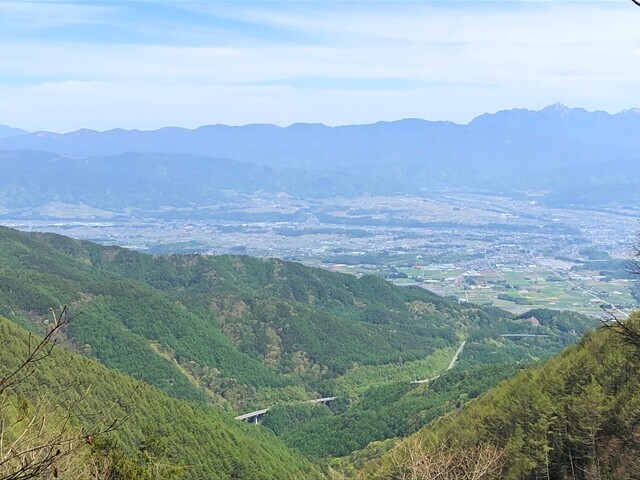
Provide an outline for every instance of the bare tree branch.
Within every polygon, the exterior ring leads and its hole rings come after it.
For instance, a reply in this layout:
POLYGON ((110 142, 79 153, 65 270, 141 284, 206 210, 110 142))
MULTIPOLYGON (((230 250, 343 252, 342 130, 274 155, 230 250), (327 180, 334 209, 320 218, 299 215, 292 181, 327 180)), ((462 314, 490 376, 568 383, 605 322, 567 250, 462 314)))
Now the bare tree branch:
POLYGON ((440 439, 436 441, 424 441, 417 435, 404 440, 390 455, 393 474, 389 477, 388 472, 381 473, 385 478, 392 478, 400 480, 488 480, 498 478, 502 468, 504 451, 490 444, 483 444, 468 446, 463 445, 451 439, 440 439))
POLYGON ((55 336, 69 322, 67 306, 66 305, 61 308, 60 313, 56 313, 54 309, 50 309, 53 319, 53 326, 47 329, 43 338, 32 347, 32 343, 34 340, 31 334, 29 334, 27 355, 24 361, 12 371, 0 379, 0 395, 17 384, 20 383, 33 374, 33 368, 36 363, 50 356, 53 349, 57 343, 55 336))
MULTIPOLYGON (((52 320, 42 339, 37 340, 29 334, 25 359, 14 369, 0 378, 0 480, 27 480, 37 478, 59 478, 62 462, 87 445, 91 446, 95 438, 116 430, 129 419, 130 415, 113 419, 113 414, 118 404, 117 399, 103 412, 83 412, 83 407, 91 390, 91 386, 79 391, 79 381, 61 384, 56 391, 52 391, 44 398, 38 400, 35 406, 27 404, 16 404, 18 389, 36 370, 37 364, 51 355, 57 343, 56 334, 69 323, 67 306, 63 306, 58 313, 51 308, 52 320), (81 419, 91 426, 82 429, 79 425, 81 419)), ((87 468, 98 469, 98 464, 106 468, 111 464, 107 459, 103 459, 87 468)))

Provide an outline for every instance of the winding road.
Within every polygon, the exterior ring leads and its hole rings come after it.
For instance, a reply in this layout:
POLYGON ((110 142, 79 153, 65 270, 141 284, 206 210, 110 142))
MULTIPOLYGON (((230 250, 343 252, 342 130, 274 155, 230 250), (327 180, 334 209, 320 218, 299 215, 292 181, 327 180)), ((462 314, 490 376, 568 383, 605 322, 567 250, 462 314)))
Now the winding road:
MULTIPOLYGON (((466 340, 462 342, 462 343, 454 355, 448 367, 447 366, 447 370, 451 370, 455 365, 457 361, 459 356, 462 352, 466 344, 466 340)), ((428 379, 420 380, 415 380, 409 383, 416 384, 427 383, 436 379, 439 378, 440 374, 436 376, 428 379)))
POLYGON ((447 370, 451 370, 455 365, 457 361, 459 356, 462 352, 466 344, 466 340, 462 342, 462 343, 456 352, 449 365, 447 369, 447 370))
MULTIPOLYGON (((261 417, 267 413, 271 408, 265 408, 234 417, 236 418, 234 419, 249 422, 258 423, 261 417)), ((455 353, 447 369, 447 370, 451 370, 455 365, 466 344, 466 340, 461 343, 461 344, 455 353)), ((309 400, 305 403, 310 403, 317 404, 321 403, 325 404, 337 398, 338 397, 325 397, 319 399, 309 400)), ((426 383, 436 379, 440 376, 438 376, 423 380, 412 381, 413 384, 426 383)))

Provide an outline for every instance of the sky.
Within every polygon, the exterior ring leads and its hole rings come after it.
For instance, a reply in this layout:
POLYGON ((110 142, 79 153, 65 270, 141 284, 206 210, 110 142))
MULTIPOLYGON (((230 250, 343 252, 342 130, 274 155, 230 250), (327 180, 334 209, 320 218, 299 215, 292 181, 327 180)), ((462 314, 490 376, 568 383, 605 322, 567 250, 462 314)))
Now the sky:
POLYGON ((0 2, 0 123, 30 130, 66 132, 82 128, 104 130, 114 128, 156 129, 165 126, 195 127, 207 124, 273 123, 283 126, 298 122, 344 125, 410 118, 467 122, 479 114, 511 108, 538 109, 557 102, 573 107, 614 112, 640 106, 640 9, 629 0, 552 2, 426 1, 262 2, 59 2, 0 2))

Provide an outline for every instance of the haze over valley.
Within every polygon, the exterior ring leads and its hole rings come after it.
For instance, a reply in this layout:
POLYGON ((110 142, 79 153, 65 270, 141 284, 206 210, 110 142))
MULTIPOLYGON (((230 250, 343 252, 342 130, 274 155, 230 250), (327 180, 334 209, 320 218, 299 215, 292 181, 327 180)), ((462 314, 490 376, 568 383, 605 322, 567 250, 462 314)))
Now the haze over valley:
POLYGON ((640 123, 638 1, 527 2, 280 2, 75 1, 0 2, 0 343, 0 480, 638 480, 640 472, 640 123))
POLYGON ((0 141, 2 168, 2 223, 21 229, 50 231, 108 244, 116 244, 154 253, 231 253, 284 258, 354 274, 374 273, 400 284, 416 284, 465 301, 494 304, 518 313, 539 305, 595 314, 606 304, 627 312, 636 305, 625 265, 637 230, 640 145, 634 132, 640 130, 640 111, 629 110, 613 115, 554 104, 540 111, 513 110, 481 115, 467 125, 411 120, 348 127, 251 125, 243 127, 212 126, 191 130, 171 128, 148 132, 117 130, 102 132, 84 130, 67 134, 13 132, 0 141))

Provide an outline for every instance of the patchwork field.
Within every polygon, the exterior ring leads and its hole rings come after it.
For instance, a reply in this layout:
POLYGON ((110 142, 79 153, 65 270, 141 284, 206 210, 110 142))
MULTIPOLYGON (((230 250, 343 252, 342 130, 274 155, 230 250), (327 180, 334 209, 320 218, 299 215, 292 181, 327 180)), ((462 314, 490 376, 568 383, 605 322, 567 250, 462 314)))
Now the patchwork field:
MULTIPOLYGON (((634 280, 629 278, 613 278, 605 276, 594 270, 581 270, 577 272, 566 269, 553 269, 546 266, 532 264, 525 266, 500 266, 477 270, 463 270, 462 267, 441 269, 412 267, 406 268, 393 266, 394 269, 407 277, 391 279, 393 283, 400 285, 419 285, 440 295, 454 297, 460 301, 481 304, 490 304, 518 314, 534 308, 544 307, 565 310, 572 310, 591 315, 602 315, 603 308, 619 313, 626 313, 638 305, 630 292, 634 280)), ((330 269, 345 273, 360 274, 371 273, 371 268, 337 264, 333 264, 330 269)), ((380 267, 381 272, 389 269, 388 267, 380 267)))

